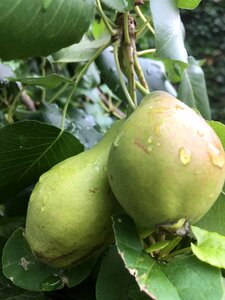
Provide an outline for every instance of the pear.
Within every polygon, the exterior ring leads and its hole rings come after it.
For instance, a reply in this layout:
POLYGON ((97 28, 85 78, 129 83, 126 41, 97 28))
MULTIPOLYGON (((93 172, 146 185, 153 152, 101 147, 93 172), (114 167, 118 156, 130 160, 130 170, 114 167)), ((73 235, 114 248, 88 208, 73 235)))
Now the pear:
POLYGON ((215 132, 201 116, 182 102, 165 92, 153 92, 144 98, 141 104, 124 123, 112 145, 108 161, 108 177, 113 192, 121 205, 134 220, 138 226, 146 234, 159 225, 165 225, 178 222, 183 219, 195 224, 209 210, 216 200, 222 189, 225 177, 225 154, 221 143, 215 132))
POLYGON ((92 148, 80 154, 65 160, 56 165, 41 176, 31 195, 28 207, 25 232, 27 240, 33 252, 39 260, 53 267, 62 268, 77 264, 93 256, 98 254, 109 246, 113 241, 113 234, 111 221, 111 217, 114 213, 118 212, 121 208, 112 193, 107 178, 107 159, 112 141, 123 121, 117 121, 98 144, 92 148))

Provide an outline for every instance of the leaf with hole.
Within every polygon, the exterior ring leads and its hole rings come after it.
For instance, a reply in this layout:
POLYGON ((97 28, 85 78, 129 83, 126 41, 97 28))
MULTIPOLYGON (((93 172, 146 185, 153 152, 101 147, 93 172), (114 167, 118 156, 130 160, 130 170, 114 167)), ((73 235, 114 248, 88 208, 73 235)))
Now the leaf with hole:
POLYGON ((64 286, 72 287, 83 281, 90 273, 95 262, 95 258, 88 261, 75 267, 68 269, 58 269, 52 268, 38 261, 32 252, 25 238, 24 230, 20 228, 15 231, 11 236, 4 247, 2 260, 3 264, 3 274, 17 286, 32 291, 52 291, 56 289, 60 289, 64 286))

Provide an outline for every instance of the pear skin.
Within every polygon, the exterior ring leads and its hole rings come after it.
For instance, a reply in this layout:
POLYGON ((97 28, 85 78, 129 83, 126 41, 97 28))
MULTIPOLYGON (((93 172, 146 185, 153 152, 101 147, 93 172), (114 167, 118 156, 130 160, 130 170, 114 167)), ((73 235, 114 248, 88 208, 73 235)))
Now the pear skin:
POLYGON ((212 206, 221 192, 225 177, 225 156, 223 147, 217 135, 204 119, 187 105, 165 92, 153 92, 144 98, 141 104, 126 121, 120 129, 110 151, 108 163, 108 177, 113 192, 121 205, 135 221, 139 228, 145 229, 145 233, 150 232, 158 225, 175 223, 179 220, 184 218, 191 223, 197 222, 212 206))
POLYGON ((33 252, 39 260, 56 268, 62 268, 77 264, 93 256, 98 254, 109 246, 113 241, 113 234, 111 216, 115 213, 122 210, 112 193, 107 178, 107 160, 111 144, 118 131, 122 121, 117 121, 98 144, 92 148, 80 154, 65 160, 56 165, 41 176, 31 195, 28 207, 26 223, 26 238, 33 252))

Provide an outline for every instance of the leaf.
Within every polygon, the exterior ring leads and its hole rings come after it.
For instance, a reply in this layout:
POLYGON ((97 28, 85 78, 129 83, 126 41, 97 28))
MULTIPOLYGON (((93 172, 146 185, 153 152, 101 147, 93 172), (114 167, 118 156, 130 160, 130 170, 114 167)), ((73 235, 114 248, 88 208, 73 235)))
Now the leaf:
POLYGON ((195 224, 197 226, 208 231, 215 232, 219 233, 217 234, 225 235, 225 217, 224 219, 225 211, 225 196, 221 193, 218 199, 217 199, 215 203, 212 207, 202 219, 195 224))
POLYGON ((8 78, 6 77, 14 77, 15 75, 13 71, 10 67, 11 66, 8 66, 4 64, 0 63, 0 86, 3 83, 8 83, 8 78))
POLYGON ((189 65, 184 71, 181 80, 178 91, 178 98, 189 106, 198 110, 204 118, 209 120, 211 118, 210 111, 209 100, 208 98, 206 84, 205 80, 204 73, 198 62, 193 57, 189 57, 188 60, 189 65))
POLYGON ((92 258, 74 267, 63 270, 62 275, 63 275, 61 278, 69 288, 71 288, 79 284, 90 275, 91 271, 94 266, 96 262, 96 258, 92 258))
POLYGON ((36 260, 31 251, 24 237, 24 233, 22 229, 19 229, 13 233, 11 237, 6 244, 3 253, 2 261, 3 265, 3 272, 5 276, 9 279, 16 285, 22 288, 33 291, 40 291, 42 282, 53 275, 54 273, 53 269, 46 265, 40 263, 36 260))
MULTIPOLYGON (((81 144, 85 146, 85 149, 91 148, 93 146, 102 138, 102 134, 96 129, 98 127, 95 119, 92 115, 88 113, 83 110, 71 107, 68 109, 68 114, 65 120, 64 128, 72 134, 79 140, 81 144)), ((61 127, 62 114, 62 110, 58 106, 58 105, 54 103, 50 104, 46 102, 42 102, 40 106, 38 111, 32 112, 22 109, 18 109, 15 113, 16 118, 18 121, 26 119, 29 120, 35 120, 55 126, 59 128, 61 127)))
POLYGON ((92 33, 95 39, 96 39, 100 38, 103 34, 107 32, 107 30, 104 23, 102 19, 98 20, 94 19, 92 23, 92 33))
MULTIPOLYGON (((43 101, 35 112, 27 111, 28 110, 18 108, 15 113, 15 116, 17 121, 30 120, 40 121, 40 122, 55 126, 59 128, 61 127, 62 115, 62 111, 56 103, 50 103, 43 101)), ((71 120, 67 117, 66 116, 64 125, 64 129, 68 131, 76 125, 72 124, 72 120, 71 120)))
POLYGON ((95 120, 93 116, 90 114, 84 111, 85 110, 78 109, 72 110, 72 108, 69 112, 69 117, 70 115, 71 119, 75 121, 76 125, 74 135, 78 138, 82 145, 84 145, 85 149, 88 149, 92 147, 101 139, 103 135, 98 131, 96 129, 97 125, 95 120))
POLYGON ((46 10, 47 10, 50 5, 52 4, 53 0, 42 0, 43 2, 43 9, 46 10))
POLYGON ((202 1, 200 0, 178 0, 178 7, 184 9, 188 9, 192 10, 196 8, 199 4, 202 1))
POLYGON ((53 89, 59 86, 60 84, 65 83, 72 85, 74 85, 74 81, 71 80, 65 77, 56 74, 52 74, 44 77, 16 77, 12 78, 8 77, 7 79, 12 82, 20 82, 23 84, 28 85, 32 85, 39 86, 51 89, 53 89))
POLYGON ((39 176, 57 163, 67 158, 75 155, 81 152, 84 149, 77 139, 69 133, 52 126, 35 121, 24 121, 9 125, 0 129, 0 189, 1 201, 7 200, 8 197, 25 188, 38 180, 39 176))
POLYGON ((24 225, 26 219, 18 217, 12 218, 2 217, 0 220, 0 242, 1 246, 4 246, 8 239, 15 230, 19 228, 19 227, 24 225))
POLYGON ((180 18, 179 11, 176 4, 176 0, 151 0, 150 5, 155 31, 156 53, 157 57, 178 61, 185 66, 187 63, 187 53, 184 44, 182 28, 182 24, 180 18))
POLYGON ((134 4, 134 0, 112 0, 114 1, 110 0, 102 0, 102 2, 110 8, 119 12, 124 12, 130 10, 132 7, 133 9, 134 4))
POLYGON ((209 232, 195 226, 191 226, 191 229, 193 233, 197 240, 197 246, 192 243, 191 248, 193 252, 197 257, 200 260, 218 268, 224 268, 225 270, 225 236, 219 234, 214 232, 209 232))
POLYGON ((99 273, 96 286, 96 296, 97 300, 105 300, 103 299, 112 300, 116 300, 118 299, 123 300, 127 300, 127 295, 129 288, 131 276, 127 270, 125 269, 124 264, 120 257, 117 253, 116 247, 112 247, 103 259, 99 273), (109 295, 109 290, 111 291, 109 295))
POLYGON ((136 294, 138 300, 141 296, 149 299, 145 294, 141 292, 136 283, 134 279, 125 268, 123 261, 119 255, 115 246, 109 250, 105 256, 102 261, 101 266, 98 277, 96 287, 96 294, 97 300, 105 300, 103 299, 112 300, 128 300, 127 296, 131 289, 131 294, 136 294), (109 290, 111 291, 109 295, 109 290))
POLYGON ((164 91, 165 91, 176 97, 177 95, 176 91, 170 82, 167 80, 166 75, 165 67, 163 63, 163 62, 151 59, 143 58, 139 58, 139 62, 143 71, 145 77, 149 87, 151 91, 157 90, 164 91))
POLYGON ((225 125, 217 121, 210 121, 208 122, 209 124, 213 129, 216 133, 220 139, 224 149, 225 151, 225 125))
POLYGON ((142 243, 139 237, 133 220, 127 215, 123 214, 114 216, 113 221, 117 247, 120 254, 124 261, 126 266, 131 274, 134 275, 142 291, 143 291, 151 297, 158 300, 185 300, 194 299, 192 300, 206 299, 210 300, 215 299, 221 300, 224 293, 221 273, 219 270, 199 261, 195 257, 189 256, 184 256, 178 257, 166 264, 161 264, 150 256, 144 251, 142 243))
POLYGON ((11 218, 14 217, 22 216, 20 217, 25 217, 26 215, 28 202, 33 189, 34 185, 32 185, 30 186, 18 193, 17 193, 12 197, 5 202, 4 203, 6 217, 7 216, 11 218))
POLYGON ((136 283, 134 279, 131 284, 130 288, 128 292, 129 300, 150 300, 149 296, 145 293, 140 291, 140 289, 137 283, 137 281, 136 283))
POLYGON ((27 291, 16 287, 12 287, 0 286, 0 299, 9 300, 45 300, 46 298, 43 293, 39 293, 27 291))
POLYGON ((111 37, 108 33, 97 39, 95 40, 90 41, 92 40, 83 39, 79 44, 75 44, 67 48, 65 48, 53 54, 52 57, 51 61, 55 63, 66 63, 77 62, 88 61, 96 52, 99 49, 110 41, 111 37))
POLYGON ((163 61, 165 66, 167 75, 170 82, 175 83, 180 83, 182 76, 184 70, 186 66, 182 65, 179 64, 179 62, 171 60, 165 59, 163 61))
POLYGON ((50 291, 61 288, 64 286, 72 287, 83 281, 90 273, 96 259, 92 259, 84 263, 69 269, 64 269, 66 270, 52 268, 45 264, 39 262, 33 254, 24 236, 24 233, 22 229, 17 229, 12 235, 4 247, 2 260, 3 264, 3 272, 6 277, 19 287, 33 291, 50 291))
POLYGON ((0 1, 0 9, 1 13, 0 18, 0 38, 1 42, 0 53, 0 58, 7 60, 32 57, 37 56, 46 56, 57 51, 62 48, 71 45, 80 41, 83 35, 87 30, 93 18, 95 10, 95 0, 89 0, 84 1, 76 0, 70 0, 64 1, 58 0, 54 0, 54 5, 48 1, 13 0, 9 0, 5 1, 0 1))

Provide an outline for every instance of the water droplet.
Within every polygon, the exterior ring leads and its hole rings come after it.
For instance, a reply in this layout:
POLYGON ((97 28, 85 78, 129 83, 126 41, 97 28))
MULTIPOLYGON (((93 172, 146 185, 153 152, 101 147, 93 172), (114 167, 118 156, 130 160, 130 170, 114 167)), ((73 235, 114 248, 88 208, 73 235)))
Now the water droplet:
POLYGON ((43 206, 41 208, 41 212, 43 212, 46 208, 46 206, 47 200, 50 194, 50 191, 43 199, 43 203, 42 204, 43 206))
POLYGON ((175 107, 176 110, 184 110, 184 106, 183 108, 182 106, 177 104, 175 107))
POLYGON ((153 143, 152 145, 153 141, 153 138, 151 137, 149 137, 147 141, 147 142, 149 146, 147 147, 147 151, 150 152, 153 150, 153 143))
POLYGON ((147 142, 149 143, 147 144, 151 144, 153 141, 152 137, 149 137, 147 142))
POLYGON ((99 164, 95 163, 94 162, 94 167, 97 172, 100 172, 100 169, 99 164))
POLYGON ((161 123, 157 123, 155 126, 155 134, 160 137, 161 135, 161 128, 162 124, 161 123))
POLYGON ((19 148, 22 149, 23 147, 21 144, 19 148))
POLYGON ((208 154, 210 158, 210 159, 213 164, 214 165, 220 168, 224 168, 223 167, 225 163, 225 160, 224 153, 222 152, 216 147, 211 143, 208 143, 208 154))
POLYGON ((204 135, 204 131, 200 129, 198 131, 197 129, 197 134, 201 137, 205 136, 204 135))
POLYGON ((46 279, 42 282, 40 287, 42 291, 46 291, 46 292, 55 290, 61 287, 63 287, 63 284, 60 277, 58 275, 56 276, 50 276, 50 277, 46 279))
POLYGON ((156 107, 158 108, 153 108, 152 111, 154 113, 163 113, 167 111, 168 110, 162 107, 156 107))
POLYGON ((118 147, 119 145, 119 144, 121 137, 119 134, 114 141, 113 145, 115 146, 113 147, 118 147))
POLYGON ((191 161, 192 157, 191 155, 191 151, 189 149, 182 147, 181 147, 179 151, 179 153, 180 161, 181 161, 183 165, 188 165, 191 161))

